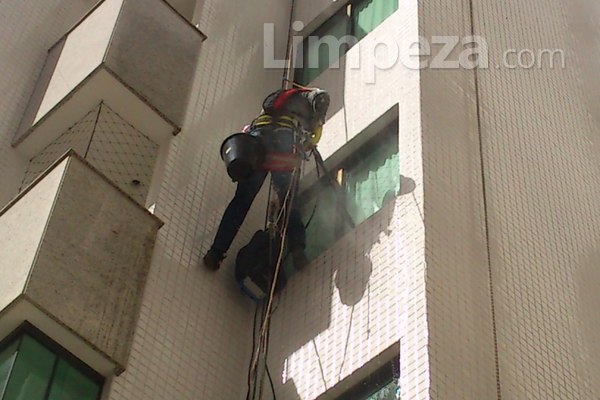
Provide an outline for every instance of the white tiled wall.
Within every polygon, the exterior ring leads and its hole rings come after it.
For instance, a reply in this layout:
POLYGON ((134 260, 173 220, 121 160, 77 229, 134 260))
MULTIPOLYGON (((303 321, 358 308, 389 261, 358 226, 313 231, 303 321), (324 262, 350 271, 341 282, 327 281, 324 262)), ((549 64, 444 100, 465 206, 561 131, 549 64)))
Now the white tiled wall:
MULTIPOLYGON (((471 69, 423 69, 421 75, 421 92, 423 131, 424 208, 427 270, 426 277, 428 351, 430 390, 426 397, 409 394, 409 399, 496 399, 496 371, 494 359, 494 344, 484 210, 477 118, 476 77, 471 69)), ((420 33, 430 44, 433 36, 453 36, 460 38, 471 35, 469 5, 467 1, 442 1, 420 2, 420 33)), ((434 46, 431 61, 441 50, 441 46, 434 46)), ((458 57, 458 51, 452 57, 458 57)))
POLYGON ((4 204, 17 193, 23 179, 28 160, 16 153, 10 144, 19 124, 47 55, 47 50, 80 18, 93 6, 95 0, 77 0, 73 1, 51 0, 40 2, 36 0, 25 0, 21 1, 0 1, 0 70, 0 90, 2 94, 0 101, 0 206, 4 204))
POLYGON ((599 399, 598 292, 599 235, 598 178, 599 121, 597 115, 598 79, 589 66, 599 61, 600 50, 588 41, 599 34, 597 26, 589 22, 599 11, 595 1, 540 0, 531 2, 461 1, 426 2, 419 9, 422 35, 480 35, 488 42, 490 68, 474 74, 463 71, 427 70, 422 73, 424 183, 428 272, 427 290, 430 340, 431 398, 574 399, 599 399), (560 50, 565 52, 566 68, 510 69, 503 65, 502 54, 509 49, 560 50), (496 324, 489 322, 493 305, 496 324), (475 26, 471 32, 471 9, 475 26))
POLYGON ((492 276, 496 307, 500 382, 502 399, 600 399, 599 296, 600 191, 599 178, 600 121, 598 115, 600 48, 596 39, 600 33, 597 21, 600 14, 597 0, 538 0, 516 3, 483 1, 474 1, 476 31, 489 40, 491 69, 480 72, 481 125, 487 194, 492 276), (550 68, 547 59, 543 68, 509 70, 494 66, 502 63, 502 53, 509 48, 534 50, 564 50, 566 68, 550 68))
POLYGON ((254 310, 252 302, 243 296, 234 282, 232 264, 237 248, 249 239, 251 234, 262 225, 264 212, 264 195, 257 201, 220 271, 212 273, 200 265, 200 258, 208 250, 225 207, 236 187, 228 177, 219 154, 220 141, 250 121, 259 111, 263 97, 280 85, 281 70, 263 70, 263 22, 276 22, 276 53, 280 58, 284 52, 288 11, 286 3, 277 0, 238 2, 207 0, 199 3, 199 25, 208 38, 203 44, 183 129, 173 140, 155 212, 167 224, 160 230, 128 369, 112 383, 107 397, 113 400, 157 399, 198 400, 242 399, 246 394, 245 380, 251 349, 251 329, 254 310))

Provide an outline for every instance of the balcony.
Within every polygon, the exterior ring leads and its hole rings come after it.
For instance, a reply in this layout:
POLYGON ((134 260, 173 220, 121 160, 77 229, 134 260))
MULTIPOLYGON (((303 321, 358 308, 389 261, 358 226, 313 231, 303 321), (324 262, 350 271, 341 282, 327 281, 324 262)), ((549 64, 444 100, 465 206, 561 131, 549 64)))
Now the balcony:
POLYGON ((0 306, 0 339, 5 337, 25 321, 28 321, 102 375, 108 376, 122 372, 126 365, 156 236, 162 222, 139 205, 73 152, 65 155, 0 212, 0 306))
POLYGON ((180 130, 191 89, 201 44, 206 37, 178 13, 165 0, 103 0, 48 51, 47 59, 13 142, 13 146, 29 159, 33 157, 100 104, 104 104, 159 146, 180 130))

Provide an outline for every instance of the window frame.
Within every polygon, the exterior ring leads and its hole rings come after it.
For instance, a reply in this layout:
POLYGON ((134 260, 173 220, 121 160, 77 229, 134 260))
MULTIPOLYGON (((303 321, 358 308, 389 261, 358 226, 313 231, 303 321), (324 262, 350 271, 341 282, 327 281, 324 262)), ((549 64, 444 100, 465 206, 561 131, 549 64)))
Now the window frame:
MULTIPOLYGON (((346 16, 344 17, 346 24, 345 35, 352 35, 352 18, 351 14, 348 10, 352 8, 352 1, 349 2, 343 6, 308 34, 302 41, 302 65, 294 67, 294 80, 301 84, 309 84, 305 80, 305 71, 310 70, 309 63, 310 61, 309 52, 310 54, 309 37, 316 37, 320 40, 325 35, 324 32, 327 32, 335 26, 335 20, 341 16, 346 16)), ((332 64, 339 61, 353 45, 346 43, 339 49, 340 53, 338 59, 322 69, 311 81, 315 79, 319 76, 326 70, 330 68, 332 64)), ((320 70, 321 66, 318 67, 320 70)))
MULTIPOLYGON (((366 34, 361 38, 357 40, 356 33, 356 26, 354 22, 355 11, 359 4, 363 2, 372 1, 370 0, 349 0, 323 22, 302 39, 302 65, 294 67, 294 81, 303 85, 307 85, 316 79, 325 71, 330 68, 333 63, 337 62, 355 45, 366 37, 370 32, 366 34), (346 23, 346 34, 355 39, 348 43, 344 43, 341 48, 339 58, 323 69, 310 81, 305 80, 304 71, 310 69, 308 65, 309 43, 309 38, 317 36, 319 39, 323 36, 322 32, 326 30, 326 27, 333 27, 332 22, 337 18, 345 14, 346 23)), ((391 14, 380 22, 377 26, 384 22, 391 14)))
MULTIPOLYGON (((330 181, 333 174, 341 170, 347 171, 360 164, 362 155, 377 148, 383 138, 387 139, 389 134, 395 140, 398 155, 400 151, 399 140, 399 118, 397 104, 374 121, 362 132, 355 138, 338 149, 331 158, 340 155, 339 159, 334 161, 330 166, 326 166, 329 176, 322 170, 322 176, 319 176, 298 194, 298 204, 319 204, 319 191, 330 189, 335 197, 338 212, 333 216, 334 232, 334 240, 321 251, 316 254, 312 260, 316 259, 325 251, 333 246, 344 236, 368 221, 383 210, 385 204, 378 210, 359 222, 353 218, 348 206, 346 187, 338 183, 338 187, 333 187, 334 182, 330 181), (356 140, 360 143, 352 143, 356 140)), ((308 212, 307 230, 313 220, 316 205, 305 208, 301 207, 300 211, 303 217, 307 217, 304 212, 308 212)), ((394 194, 394 199, 398 197, 399 192, 394 194)), ((345 174, 341 180, 346 183, 345 174)), ((398 170, 398 180, 401 174, 398 170)))
POLYGON ((335 400, 366 400, 368 397, 373 395, 391 383, 398 380, 399 376, 399 355, 397 355, 393 358, 389 359, 380 367, 339 396, 336 397, 335 400))
MULTIPOLYGON (((96 400, 100 400, 104 391, 106 378, 93 369, 48 336, 32 324, 26 320, 8 335, 0 340, 0 353, 14 343, 21 341, 24 336, 28 336, 54 354, 56 358, 55 365, 53 369, 48 388, 50 389, 55 376, 57 366, 60 360, 64 361, 94 383, 98 385, 99 391, 96 400)), ((20 348, 20 343, 17 346, 17 353, 20 348)), ((49 389, 47 394, 48 396, 50 392, 49 389)), ((10 376, 7 383, 7 385, 10 380, 10 376)))

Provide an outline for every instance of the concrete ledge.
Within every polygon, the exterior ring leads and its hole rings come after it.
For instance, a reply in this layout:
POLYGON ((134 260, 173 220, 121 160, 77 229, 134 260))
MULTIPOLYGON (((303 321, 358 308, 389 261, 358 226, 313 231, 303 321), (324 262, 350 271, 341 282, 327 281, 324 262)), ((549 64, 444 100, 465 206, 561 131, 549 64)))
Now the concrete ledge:
POLYGON ((179 132, 180 128, 167 119, 157 110, 144 101, 139 94, 129 87, 111 71, 103 65, 94 71, 70 93, 66 96, 52 109, 33 125, 19 135, 13 143, 19 152, 29 158, 34 157, 84 116, 88 112, 102 102, 107 105, 154 142, 160 144, 179 132))
POLYGON ((159 145, 178 133, 183 122, 202 42, 207 38, 163 0, 103 0, 50 49, 46 61, 12 144, 24 155, 31 158, 79 120, 99 103, 103 102, 145 135, 159 145))
POLYGON ((114 374, 118 375, 124 371, 123 366, 120 366, 118 362, 88 342, 84 340, 75 332, 55 319, 38 306, 34 304, 25 295, 21 295, 12 303, 0 312, 0 338, 6 337, 25 322, 30 323, 94 370, 104 376, 109 377, 114 374))
POLYGON ((104 376, 121 373, 127 362, 156 236, 162 222, 117 188, 106 178, 73 153, 68 153, 0 212, 0 274, 6 278, 0 281, 0 339, 8 334, 24 321, 28 321, 104 376))

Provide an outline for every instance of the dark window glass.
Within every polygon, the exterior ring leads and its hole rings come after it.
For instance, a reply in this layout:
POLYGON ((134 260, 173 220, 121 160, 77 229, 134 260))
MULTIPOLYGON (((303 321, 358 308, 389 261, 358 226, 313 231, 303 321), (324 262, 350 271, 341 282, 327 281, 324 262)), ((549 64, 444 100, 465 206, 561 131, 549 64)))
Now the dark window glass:
POLYGON ((367 397, 365 400, 396 400, 397 398, 396 394, 397 390, 397 380, 393 380, 383 387, 379 389, 373 394, 367 397))
POLYGON ((307 83, 312 81, 333 64, 347 51, 348 45, 344 42, 343 38, 350 34, 350 20, 344 8, 342 12, 338 12, 304 40, 302 50, 302 68, 299 68, 296 73, 296 81, 303 83, 307 83))
POLYGON ((49 339, 38 340, 28 334, 24 334, 9 342, 0 352, 0 399, 5 400, 97 400, 100 394, 102 383, 102 378, 56 345, 45 347, 49 339))
POLYGON ((358 225, 377 212, 388 202, 396 197, 400 189, 398 142, 398 121, 395 120, 341 163, 333 172, 336 176, 337 181, 335 185, 324 177, 311 188, 301 195, 300 201, 304 222, 307 226, 306 233, 306 255, 311 261, 332 245, 335 241, 351 229, 352 224, 347 220, 351 219, 354 224, 358 225))
POLYGON ((59 360, 56 371, 53 379, 51 389, 49 395, 48 400, 94 400, 98 398, 100 389, 99 385, 67 362, 63 360, 59 360))
POLYGON ((18 349, 16 359, 11 373, 3 400, 45 400, 47 391, 50 383, 56 358, 55 354, 30 337, 26 335, 22 339, 18 349))
POLYGON ((355 223, 359 224, 380 210, 385 204, 396 196, 399 191, 400 182, 399 173, 398 140, 397 121, 374 140, 355 153, 346 164, 346 169, 342 169, 344 180, 343 184, 348 210, 355 223))
POLYGON ((350 2, 308 36, 302 43, 302 62, 296 70, 295 79, 298 83, 306 85, 311 82, 325 70, 332 66, 357 41, 362 39, 398 9, 398 0, 357 0, 350 2))
POLYGON ((398 356, 394 358, 381 366, 381 367, 358 384, 342 395, 337 398, 337 400, 396 400, 396 394, 398 390, 399 368, 398 356))
POLYGON ((10 345, 0 352, 0 399, 2 399, 8 382, 9 377, 13 367, 17 352, 19 341, 15 339, 10 345))
POLYGON ((346 232, 351 229, 351 225, 348 221, 346 216, 340 209, 344 206, 344 202, 340 192, 336 193, 336 189, 332 188, 324 179, 315 184, 309 193, 303 195, 301 199, 303 219, 306 226, 306 247, 305 252, 309 260, 315 259, 319 255, 333 245, 334 242, 346 232))

